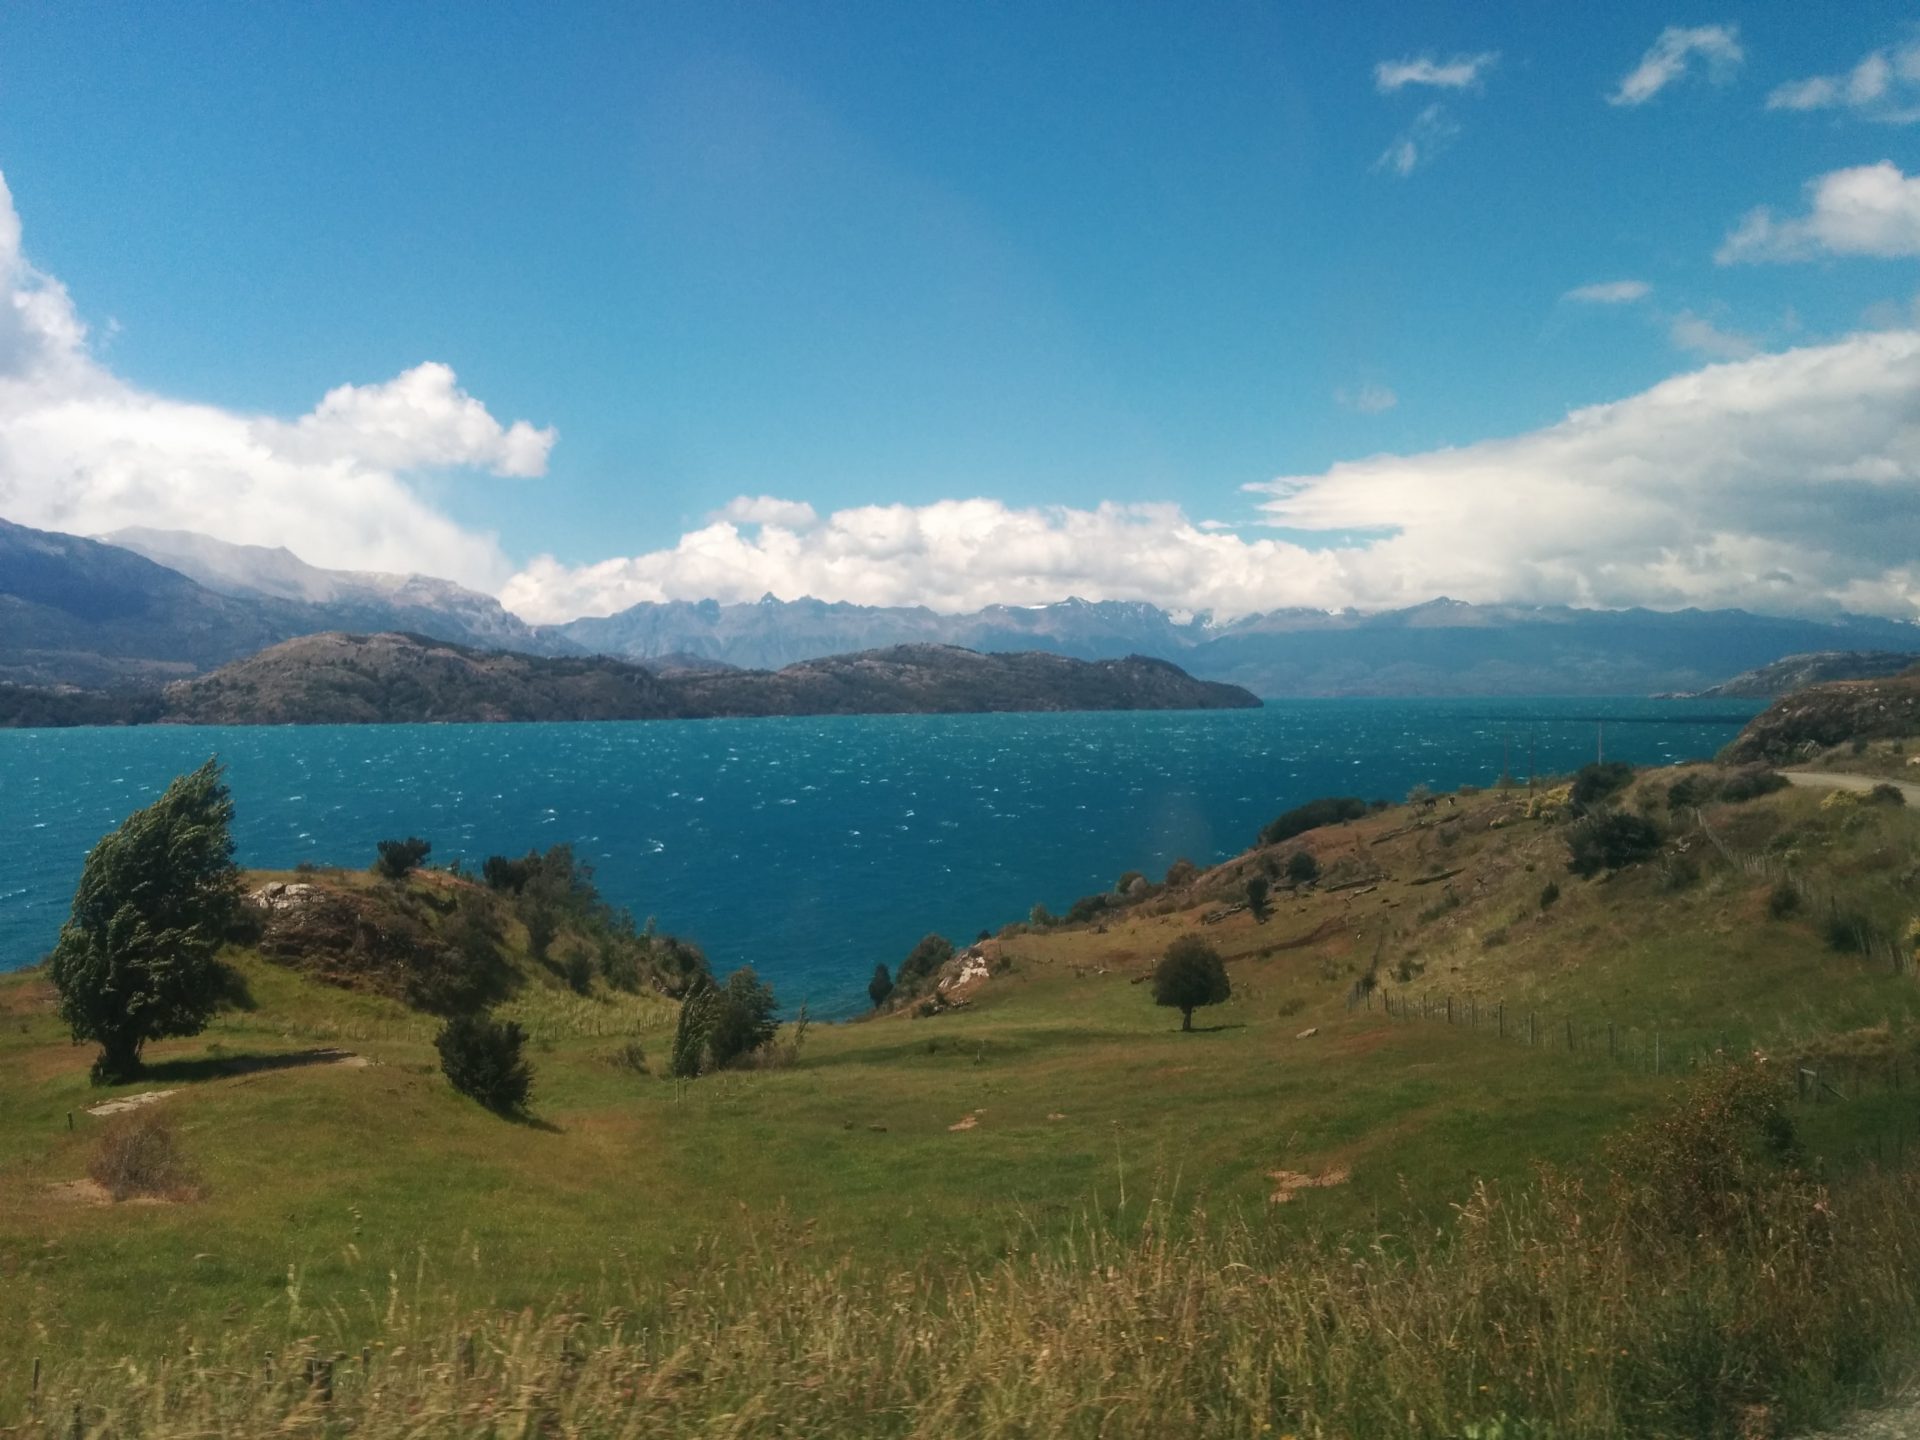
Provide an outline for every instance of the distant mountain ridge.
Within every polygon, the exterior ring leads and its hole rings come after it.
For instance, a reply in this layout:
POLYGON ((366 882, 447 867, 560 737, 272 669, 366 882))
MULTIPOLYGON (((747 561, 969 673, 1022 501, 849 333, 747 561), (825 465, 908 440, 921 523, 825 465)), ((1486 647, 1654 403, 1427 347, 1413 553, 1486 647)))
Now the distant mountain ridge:
POLYGON ((1036 607, 999 606, 948 616, 922 607, 871 607, 809 599, 785 602, 769 596, 756 603, 644 602, 610 617, 576 620, 555 628, 584 649, 644 662, 664 653, 692 655, 744 666, 775 667, 854 649, 905 643, 944 643, 980 650, 1037 649, 1090 659, 1138 652, 1171 659, 1196 676, 1238 684, 1266 697, 1307 696, 1642 694, 1701 689, 1791 653, 1839 649, 1920 649, 1920 626, 1870 617, 1810 620, 1727 611, 1595 611, 1553 606, 1472 605, 1443 598, 1403 610, 1369 614, 1287 609, 1217 623, 1206 613, 1184 619, 1148 603, 1072 600, 1036 607))
POLYGON ((415 633, 459 644, 541 655, 603 654, 671 672, 714 666, 775 670, 803 661, 906 644, 949 645, 982 652, 1041 651, 1092 661, 1140 654, 1170 660, 1195 677, 1231 683, 1268 697, 1589 695, 1700 692, 1785 657, 1816 652, 1920 651, 1920 626, 1856 615, 1815 620, 1727 611, 1581 610, 1560 606, 1476 605, 1441 599, 1405 609, 1371 614, 1285 609, 1218 622, 1210 614, 1181 615, 1148 603, 1076 599, 1041 606, 993 606, 963 614, 767 596, 757 603, 653 602, 556 626, 530 626, 491 597, 432 577, 321 570, 283 549, 239 546, 179 531, 123 530, 112 544, 0 522, 0 682, 42 686, 148 684, 205 672, 285 639, 330 631, 415 633))
POLYGON ((800 715, 1254 708, 1261 702, 1235 687, 1194 680, 1169 662, 1142 657, 1088 662, 1042 653, 985 655, 945 646, 906 646, 804 662, 779 671, 687 670, 667 674, 606 657, 538 657, 464 647, 419 636, 328 634, 293 639, 209 674, 167 686, 157 720, 217 724, 374 723, 664 719, 800 715))

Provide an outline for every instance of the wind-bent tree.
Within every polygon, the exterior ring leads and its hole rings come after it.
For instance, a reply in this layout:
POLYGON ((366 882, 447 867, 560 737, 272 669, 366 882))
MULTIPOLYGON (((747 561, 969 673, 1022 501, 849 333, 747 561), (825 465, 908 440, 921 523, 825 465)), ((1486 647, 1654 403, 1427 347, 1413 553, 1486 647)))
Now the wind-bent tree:
POLYGON ((881 963, 876 965, 875 971, 869 983, 868 993, 873 1006, 877 1008, 886 1002, 894 988, 894 983, 885 964, 881 963))
POLYGON ((1221 957, 1208 942, 1195 935, 1183 935, 1172 942, 1153 973, 1153 994, 1156 1005, 1181 1009, 1183 1016, 1182 1031, 1191 1031, 1194 1008, 1221 1003, 1230 998, 1231 988, 1221 957))
POLYGON ((234 806, 216 760, 210 759, 196 771, 174 780, 157 802, 131 815, 116 831, 102 839, 87 858, 69 917, 49 960, 48 975, 60 995, 60 1012, 76 1040, 99 1042, 102 1050, 92 1069, 95 1083, 121 1083, 140 1073, 142 1048, 148 1040, 199 1033, 216 1010, 223 992, 223 975, 215 957, 239 906, 240 891, 230 832, 234 806))

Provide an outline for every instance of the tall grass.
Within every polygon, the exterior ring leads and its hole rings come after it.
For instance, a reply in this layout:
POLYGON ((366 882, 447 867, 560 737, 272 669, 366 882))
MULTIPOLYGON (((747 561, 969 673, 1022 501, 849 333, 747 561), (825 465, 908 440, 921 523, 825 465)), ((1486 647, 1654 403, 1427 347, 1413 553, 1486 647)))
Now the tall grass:
POLYGON ((1593 1188, 1549 1171, 1513 1194, 1478 1185, 1451 1227, 1364 1239, 1300 1238, 1280 1228, 1154 1202, 1128 1226, 1089 1222, 1062 1244, 1013 1235, 1009 1257, 982 1273, 876 1269, 811 1256, 804 1228, 776 1223, 738 1251, 705 1245, 677 1277, 560 1298, 546 1311, 473 1311, 419 1277, 354 1310, 303 1311, 297 1287, 248 1325, 181 1345, 160 1362, 73 1359, 52 1371, 20 1436, 259 1436, 1089 1436, 1748 1437, 1787 1433, 1902 1378, 1920 1318, 1920 1176, 1867 1170, 1829 1190, 1780 1160, 1791 1153, 1767 1106, 1723 1091, 1625 1139, 1610 1180, 1593 1188))

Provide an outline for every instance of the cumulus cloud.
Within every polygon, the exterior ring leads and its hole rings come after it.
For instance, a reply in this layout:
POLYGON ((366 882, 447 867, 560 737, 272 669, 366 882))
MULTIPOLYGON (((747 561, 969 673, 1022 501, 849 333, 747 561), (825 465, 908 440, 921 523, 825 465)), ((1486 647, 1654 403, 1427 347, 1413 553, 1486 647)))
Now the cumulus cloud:
POLYGON ((1742 359, 1757 355, 1760 345, 1749 336, 1721 328, 1713 322, 1691 311, 1684 310, 1673 318, 1669 326, 1669 338, 1675 347, 1710 359, 1742 359))
POLYGON ((1569 290, 1562 298, 1568 301, 1584 304, 1613 305, 1630 304, 1647 298, 1652 288, 1649 283, 1641 280, 1626 279, 1588 284, 1569 290))
POLYGON ((810 504, 764 495, 752 497, 735 497, 709 518, 747 525, 769 525, 792 530, 809 529, 818 523, 818 515, 810 504))
POLYGON ((1769 94, 1765 105, 1771 110, 1802 111, 1837 110, 1882 123, 1909 124, 1920 120, 1920 42, 1910 42, 1897 47, 1872 51, 1844 74, 1818 75, 1780 85, 1769 94))
POLYGON ((1778 218, 1765 206, 1752 210, 1727 237, 1715 256, 1719 263, 1798 261, 1825 255, 1891 258, 1920 255, 1920 176, 1907 177, 1891 160, 1834 171, 1807 182, 1808 211, 1803 216, 1778 218))
POLYGON ((1344 408, 1363 414, 1377 414, 1394 408, 1398 402, 1398 396, 1391 388, 1373 383, 1368 383, 1352 389, 1342 388, 1335 391, 1335 402, 1344 408))
POLYGON ((91 535, 134 525, 193 530, 238 543, 292 546, 311 562, 337 567, 426 571, 491 589, 510 568, 493 537, 467 531, 421 500, 404 478, 419 469, 471 468, 508 476, 542 475, 555 432, 519 421, 503 426, 441 364, 420 365, 383 384, 338 387, 311 412, 291 421, 178 400, 132 386, 114 375, 90 350, 85 326, 64 286, 28 262, 13 197, 0 177, 0 333, 0 516, 31 526, 91 535))
POLYGON ((1775 611, 1861 610, 1913 618, 1920 613, 1920 571, 1907 522, 1920 506, 1920 331, 1901 329, 1707 368, 1521 436, 1406 456, 1380 456, 1249 486, 1272 533, 1246 538, 1163 505, 1017 508, 986 498, 839 510, 802 528, 721 518, 663 550, 576 568, 540 558, 509 583, 501 598, 532 620, 610 613, 640 601, 706 598, 745 602, 765 594, 964 610, 995 602, 1038 603, 1076 594, 1092 599, 1136 599, 1230 616, 1284 606, 1386 608, 1447 594, 1464 600, 1663 607, 1740 605, 1775 611))
POLYGON ((1460 128, 1443 106, 1436 102, 1422 110, 1407 129, 1391 143, 1375 162, 1374 168, 1405 178, 1448 146, 1460 134, 1460 128))
POLYGON ((1483 83, 1484 75, 1498 62, 1498 52, 1485 52, 1474 55, 1458 55, 1442 62, 1430 56, 1410 57, 1404 60, 1379 62, 1375 67, 1375 84, 1380 93, 1392 93, 1410 85, 1456 90, 1477 89, 1483 83))
POLYGON ((1726 84, 1745 58, 1735 25, 1709 25, 1696 27, 1670 26, 1663 30, 1641 61, 1623 77, 1608 99, 1612 105, 1634 107, 1645 103, 1688 73, 1696 56, 1704 62, 1711 83, 1726 84))

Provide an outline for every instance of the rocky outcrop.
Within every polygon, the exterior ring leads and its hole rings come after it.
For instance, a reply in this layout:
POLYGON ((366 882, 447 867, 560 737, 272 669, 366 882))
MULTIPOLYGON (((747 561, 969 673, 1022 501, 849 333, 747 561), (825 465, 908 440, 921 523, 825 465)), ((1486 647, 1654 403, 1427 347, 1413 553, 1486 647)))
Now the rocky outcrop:
POLYGON ((1838 682, 1814 686, 1782 698, 1748 724, 1722 755, 1729 762, 1789 763, 1821 750, 1858 739, 1871 740, 1920 734, 1920 667, 1888 679, 1838 682))

